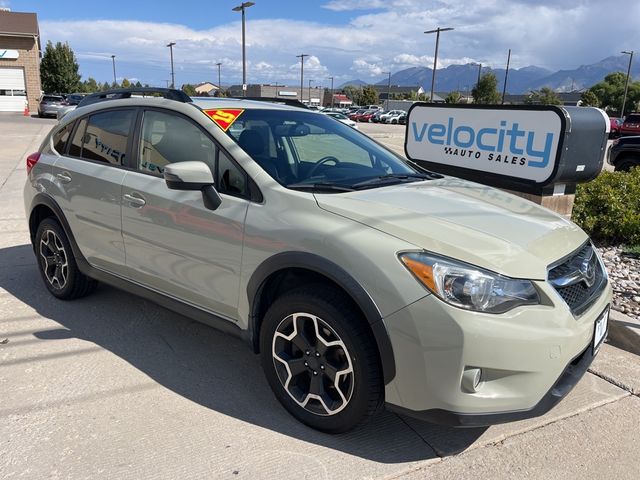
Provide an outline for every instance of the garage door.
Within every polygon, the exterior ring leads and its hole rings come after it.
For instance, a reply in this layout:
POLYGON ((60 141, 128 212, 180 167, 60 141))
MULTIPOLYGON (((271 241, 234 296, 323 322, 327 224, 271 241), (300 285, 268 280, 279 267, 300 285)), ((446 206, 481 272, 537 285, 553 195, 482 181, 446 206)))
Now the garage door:
POLYGON ((26 97, 25 92, 24 72, 22 68, 0 68, 0 111, 9 112, 21 112, 24 110, 26 97))

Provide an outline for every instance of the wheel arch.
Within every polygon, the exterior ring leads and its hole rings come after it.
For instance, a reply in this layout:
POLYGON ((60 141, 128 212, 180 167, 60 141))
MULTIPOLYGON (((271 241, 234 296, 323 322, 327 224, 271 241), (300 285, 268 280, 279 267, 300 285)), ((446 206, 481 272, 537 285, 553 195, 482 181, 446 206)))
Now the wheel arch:
MULTIPOLYGON (((291 275, 297 280, 303 279, 307 284, 322 282, 331 284, 345 293, 362 313, 373 335, 378 350, 385 385, 395 377, 396 368, 392 345, 380 311, 367 291, 348 273, 340 266, 325 258, 308 252, 281 252, 264 261, 253 273, 247 285, 248 300, 250 309, 248 331, 252 347, 257 354, 259 350, 259 339, 262 320, 271 299, 287 290, 286 284, 291 275)), ((296 283, 296 287, 302 284, 296 283)))

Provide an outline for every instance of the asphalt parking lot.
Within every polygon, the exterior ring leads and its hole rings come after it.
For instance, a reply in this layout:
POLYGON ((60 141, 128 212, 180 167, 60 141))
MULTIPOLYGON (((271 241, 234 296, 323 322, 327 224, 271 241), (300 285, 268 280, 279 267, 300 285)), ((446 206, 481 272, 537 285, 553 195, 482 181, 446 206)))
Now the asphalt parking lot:
MULTIPOLYGON (((73 302, 61 302, 50 296, 41 282, 30 245, 22 198, 26 156, 36 149, 55 121, 0 113, 0 337, 0 478, 131 478, 374 479, 463 478, 634 478, 638 475, 640 408, 640 357, 605 343, 591 370, 568 397, 544 417, 489 428, 456 430, 432 425, 386 412, 363 428, 347 434, 332 436, 313 431, 292 419, 272 396, 257 359, 241 341, 119 290, 102 285, 92 296, 73 302)), ((397 150, 402 148, 404 126, 362 125, 361 130, 397 150)), ((624 316, 614 315, 619 323, 630 323, 624 316)))

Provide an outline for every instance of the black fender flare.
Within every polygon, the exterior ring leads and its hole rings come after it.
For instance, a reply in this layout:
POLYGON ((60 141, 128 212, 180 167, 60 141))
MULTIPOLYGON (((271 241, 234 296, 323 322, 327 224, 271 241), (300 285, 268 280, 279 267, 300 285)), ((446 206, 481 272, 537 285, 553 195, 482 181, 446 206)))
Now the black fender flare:
POLYGON ((373 334, 379 352, 383 375, 384 383, 388 384, 396 376, 396 367, 392 344, 387 330, 382 319, 381 312, 367 291, 348 273, 340 266, 325 258, 309 252, 291 251, 276 254, 262 262, 253 273, 247 285, 247 292, 250 311, 249 316, 249 330, 256 352, 259 335, 259 321, 258 314, 260 294, 265 282, 273 273, 291 268, 296 268, 308 270, 326 277, 342 288, 353 300, 363 313, 373 334))

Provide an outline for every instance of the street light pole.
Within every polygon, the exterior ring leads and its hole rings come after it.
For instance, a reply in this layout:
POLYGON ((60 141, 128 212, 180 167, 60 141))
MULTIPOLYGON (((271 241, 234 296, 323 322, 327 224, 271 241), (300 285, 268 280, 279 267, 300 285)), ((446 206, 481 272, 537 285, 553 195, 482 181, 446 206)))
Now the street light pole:
POLYGON ((315 80, 309 79, 308 82, 308 93, 309 105, 311 105, 311 83, 315 80))
POLYGON ((508 52, 508 56, 505 74, 505 76, 502 95, 501 104, 504 104, 506 92, 507 84, 509 70, 511 51, 509 48, 508 52))
POLYGON ((387 107, 388 107, 390 100, 390 96, 391 78, 391 72, 380 72, 383 74, 387 74, 388 76, 387 95, 387 107))
POLYGON ((215 64, 217 66, 218 70, 218 96, 220 96, 221 90, 221 67, 222 63, 220 62, 219 62, 215 64))
POLYGON ((301 64, 300 88, 300 100, 302 104, 303 96, 303 86, 304 66, 304 58, 310 56, 307 54, 300 54, 295 57, 300 58, 301 64))
POLYGON ((244 2, 240 5, 231 9, 234 11, 240 11, 242 16, 242 58, 243 78, 242 80, 243 96, 246 96, 247 87, 246 70, 246 54, 245 31, 245 9, 255 5, 255 2, 244 2))
POLYGON ((443 28, 438 27, 438 28, 423 32, 426 34, 436 33, 436 42, 435 49, 434 62, 432 74, 431 90, 430 97, 430 102, 434 103, 433 102, 435 82, 439 44, 440 32, 454 30, 454 28, 449 27, 443 28))
POLYGON ((166 46, 170 48, 171 69, 171 77, 172 79, 171 84, 171 88, 175 88, 175 77, 174 72, 173 51, 173 46, 177 44, 174 42, 170 42, 170 43, 166 45, 166 46))
POLYGON ((116 55, 111 55, 113 67, 113 78, 114 84, 117 83, 116 80, 116 76, 115 59, 116 55))
POLYGON ((478 87, 481 79, 482 64, 480 62, 478 65, 478 74, 476 87, 478 87))
POLYGON ((333 76, 329 76, 331 77, 327 77, 331 80, 331 107, 333 110, 334 106, 334 78, 333 76))
POLYGON ((630 73, 634 52, 635 51, 622 51, 621 53, 628 55, 629 55, 629 59, 628 68, 625 85, 621 115, 621 118, 624 118, 624 112, 626 104, 626 100, 628 91, 628 86, 630 77, 630 73))

